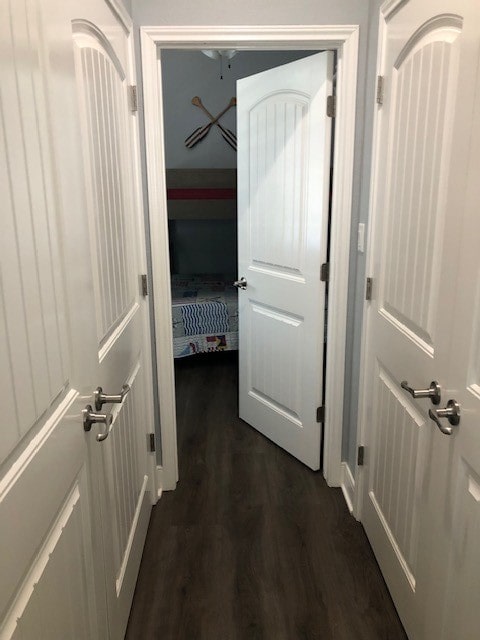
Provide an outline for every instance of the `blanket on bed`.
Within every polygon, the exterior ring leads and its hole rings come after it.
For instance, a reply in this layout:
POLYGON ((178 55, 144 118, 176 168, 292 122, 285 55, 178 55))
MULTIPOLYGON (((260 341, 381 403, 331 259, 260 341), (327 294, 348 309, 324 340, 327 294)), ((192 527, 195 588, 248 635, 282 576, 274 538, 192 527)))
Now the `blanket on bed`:
POLYGON ((235 279, 222 276, 208 276, 172 275, 172 311, 174 358, 182 357, 198 353, 238 349, 238 307, 237 292, 231 283, 235 279))

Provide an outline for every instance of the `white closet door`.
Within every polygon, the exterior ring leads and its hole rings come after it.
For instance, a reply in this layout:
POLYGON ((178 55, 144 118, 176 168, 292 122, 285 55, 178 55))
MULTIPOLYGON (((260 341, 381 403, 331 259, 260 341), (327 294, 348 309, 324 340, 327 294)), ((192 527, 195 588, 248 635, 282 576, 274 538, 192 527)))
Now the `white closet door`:
MULTIPOLYGON (((460 390, 470 363, 463 353, 457 363, 451 340, 470 339, 466 326, 459 327, 456 293, 465 304, 475 293, 462 285, 465 275, 459 266, 465 248, 460 235, 467 216, 465 205, 465 177, 474 167, 468 153, 479 50, 478 9, 467 0, 446 0, 440 8, 436 1, 411 0, 388 14, 381 33, 381 73, 384 77, 383 104, 378 106, 373 199, 373 243, 371 264, 374 287, 367 319, 367 403, 368 427, 362 520, 409 638, 471 638, 458 632, 445 635, 445 623, 453 615, 450 600, 446 598, 445 572, 455 536, 447 523, 458 509, 463 510, 462 540, 467 539, 466 510, 468 472, 460 479, 455 452, 468 435, 470 417, 465 416, 452 436, 442 433, 428 412, 445 407, 450 398, 465 402, 460 390), (428 390, 432 382, 438 382, 442 396, 437 406, 430 397, 412 396, 401 382, 417 390, 428 390)), ((443 429, 450 426, 445 417, 439 421, 443 429)), ((479 560, 471 547, 469 561, 479 560)), ((473 464, 471 479, 479 469, 473 464)))
POLYGON ((97 598, 92 566, 101 566, 101 553, 96 553, 92 532, 91 472, 81 412, 91 394, 92 374, 96 371, 94 321, 91 311, 93 292, 89 259, 89 242, 85 216, 82 172, 78 154, 77 118, 68 69, 73 56, 67 22, 54 38, 45 26, 53 6, 47 2, 7 0, 0 5, 0 38, 2 45, 0 60, 0 191, 2 195, 0 246, 0 388, 2 412, 0 450, 0 637, 30 639, 85 639, 105 637, 105 608, 97 598))
POLYGON ((128 102, 128 85, 132 83, 132 38, 130 25, 111 3, 100 0, 65 2, 29 0, 2 3, 1 40, 7 51, 1 58, 2 159, 1 176, 6 213, 1 236, 1 292, 0 337, 2 405, 5 411, 0 448, 0 538, 2 566, 0 581, 0 637, 33 639, 123 638, 150 513, 153 455, 147 453, 147 432, 152 430, 149 358, 145 350, 148 334, 147 305, 140 295, 139 276, 143 269, 141 213, 136 195, 134 166, 137 160, 134 131, 136 123, 128 102), (118 403, 107 402, 100 410, 114 415, 109 429, 96 425, 86 434, 81 411, 87 404, 94 405, 94 390, 101 385, 105 394, 118 394, 126 383, 131 391, 118 403))
POLYGON ((124 29, 106 3, 94 3, 87 12, 79 4, 77 17, 73 22, 73 41, 82 129, 82 142, 87 188, 92 267, 95 296, 96 354, 98 369, 95 387, 100 386, 105 394, 119 394, 125 384, 131 389, 120 403, 106 403, 102 408, 113 413, 113 422, 106 439, 91 449, 98 480, 98 488, 102 515, 107 593, 111 638, 123 638, 127 622, 151 508, 151 479, 153 456, 147 452, 147 431, 152 431, 151 418, 147 409, 151 404, 151 383, 148 371, 149 355, 144 352, 147 306, 141 295, 139 275, 142 271, 140 227, 138 223, 141 214, 135 192, 135 176, 132 168, 136 160, 133 130, 137 125, 129 97, 129 87, 132 83, 131 62, 132 33, 124 29))

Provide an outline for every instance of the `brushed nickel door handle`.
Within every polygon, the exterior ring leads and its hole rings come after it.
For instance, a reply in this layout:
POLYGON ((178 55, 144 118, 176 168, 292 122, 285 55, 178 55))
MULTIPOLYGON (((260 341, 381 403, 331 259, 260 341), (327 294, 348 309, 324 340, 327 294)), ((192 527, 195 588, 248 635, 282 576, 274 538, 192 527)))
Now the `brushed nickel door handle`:
POLYGON ((96 411, 101 411, 103 404, 110 403, 122 403, 124 399, 130 390, 130 385, 124 384, 120 393, 121 394, 117 394, 111 395, 103 393, 102 387, 98 386, 94 393, 94 399, 95 407, 96 411))
POLYGON ((86 407, 82 410, 84 431, 89 432, 94 424, 98 423, 106 425, 104 431, 96 435, 96 439, 99 443, 103 441, 109 436, 109 427, 112 425, 113 417, 111 413, 100 413, 94 412, 91 405, 86 405, 86 407))
POLYGON ((415 389, 411 387, 407 381, 401 381, 401 387, 409 393, 414 398, 430 398, 432 403, 435 405, 439 404, 441 400, 441 388, 437 381, 432 381, 428 389, 415 389))
POLYGON ((429 416, 436 424, 442 433, 446 435, 452 435, 453 431, 453 426, 457 426, 460 421, 460 406, 456 400, 450 399, 445 408, 429 410, 429 416), (447 418, 451 426, 445 426, 439 421, 444 418, 447 418))
POLYGON ((241 277, 240 279, 233 282, 233 286, 234 286, 239 289, 243 289, 243 290, 247 288, 247 282, 245 278, 246 277, 241 277))

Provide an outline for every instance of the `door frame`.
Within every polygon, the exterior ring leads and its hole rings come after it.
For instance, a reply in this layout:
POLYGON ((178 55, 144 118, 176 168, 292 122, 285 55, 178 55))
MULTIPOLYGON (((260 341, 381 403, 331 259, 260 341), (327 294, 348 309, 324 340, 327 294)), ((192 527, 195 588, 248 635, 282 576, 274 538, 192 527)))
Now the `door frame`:
POLYGON ((153 26, 140 28, 145 128, 146 166, 153 280, 152 285, 157 364, 159 373, 158 394, 160 409, 162 456, 162 465, 158 470, 159 491, 175 489, 178 478, 175 390, 173 356, 167 202, 166 196, 161 55, 162 49, 304 50, 337 50, 337 72, 335 138, 333 165, 332 220, 331 226, 327 358, 326 373, 323 475, 330 486, 340 486, 342 482, 341 446, 342 442, 347 310, 353 176, 359 25, 283 26, 153 26))
MULTIPOLYGON (((370 300, 364 300, 362 319, 361 353, 360 362, 359 395, 357 415, 357 448, 364 445, 371 421, 371 417, 368 412, 368 402, 371 391, 371 381, 368 376, 369 353, 368 334, 371 307, 371 303, 375 301, 375 288, 370 300)), ((373 117, 372 151, 369 193, 368 220, 368 231, 366 245, 366 266, 365 277, 373 277, 375 273, 375 258, 373 248, 378 239, 376 237, 376 225, 378 217, 376 203, 379 148, 381 143, 379 133, 383 111, 380 104, 376 104, 373 117)), ((397 11, 402 6, 407 4, 410 0, 386 0, 379 9, 378 41, 376 63, 376 78, 383 76, 384 57, 387 22, 397 11)), ((357 465, 355 473, 355 494, 353 504, 353 513, 357 520, 361 520, 363 505, 363 492, 366 479, 365 467, 357 465)))

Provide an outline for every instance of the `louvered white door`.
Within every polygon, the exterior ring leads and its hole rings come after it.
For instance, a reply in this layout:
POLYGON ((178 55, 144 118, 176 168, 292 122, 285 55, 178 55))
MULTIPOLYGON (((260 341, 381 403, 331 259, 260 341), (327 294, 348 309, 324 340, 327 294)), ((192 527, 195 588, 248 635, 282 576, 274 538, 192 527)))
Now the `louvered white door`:
POLYGON ((321 264, 326 261, 327 242, 331 120, 326 114, 327 97, 331 92, 333 53, 325 52, 237 81, 238 154, 238 275, 246 279, 247 287, 239 290, 239 321, 240 417, 311 468, 318 469, 320 465, 321 428, 315 417, 322 398, 325 285, 320 279, 321 264))
POLYGON ((151 384, 147 370, 148 356, 144 351, 147 328, 147 304, 141 296, 139 275, 142 271, 140 210, 137 198, 133 167, 136 161, 134 130, 138 123, 130 108, 129 87, 132 83, 132 36, 106 2, 96 1, 87 6, 79 2, 73 22, 73 44, 81 119, 82 144, 87 190, 87 204, 95 301, 96 356, 98 364, 97 383, 106 394, 119 394, 125 384, 131 389, 121 403, 106 403, 102 408, 113 413, 113 422, 107 439, 100 443, 93 442, 91 452, 96 474, 102 519, 110 639, 123 638, 126 627, 151 509, 152 470, 153 456, 147 452, 147 431, 153 430, 147 409, 151 404, 151 384))
MULTIPOLYGON (((367 361, 366 374, 368 427, 362 520, 409 638, 473 638, 452 610, 451 585, 447 585, 448 558, 456 544, 453 566, 460 568, 459 557, 465 552, 478 568, 479 551, 475 551, 468 525, 479 522, 478 496, 479 440, 473 439, 473 415, 463 417, 458 432, 451 436, 442 434, 428 412, 445 406, 450 397, 466 403, 461 390, 470 374, 470 357, 451 348, 455 341, 471 339, 471 315, 459 320, 462 308, 470 304, 475 291, 464 286, 466 273, 458 268, 465 246, 461 231, 467 220, 465 205, 466 175, 475 168, 469 154, 476 71, 479 58, 478 9, 465 0, 429 1, 411 0, 388 13, 381 34, 381 73, 384 77, 383 105, 378 106, 373 198, 373 251, 371 263, 375 294, 367 312, 367 361), (433 380, 441 385, 441 402, 436 407, 429 398, 413 398, 400 384, 404 380, 414 389, 428 389, 433 380), (461 450, 466 451, 470 443, 472 451, 460 462, 461 450), (459 530, 454 533, 453 518, 458 519, 459 530), (457 622, 448 632, 453 616, 457 622)), ((468 594, 469 569, 463 566, 464 573, 455 573, 463 588, 460 595, 480 629, 480 621, 472 606, 472 593, 468 594)), ((477 400, 476 423, 480 414, 477 400)), ((478 258, 474 269, 478 278, 478 258)), ((450 426, 445 417, 440 424, 450 426)))
POLYGON ((148 355, 143 348, 148 334, 147 304, 140 296, 138 275, 142 272, 141 219, 132 167, 137 161, 134 141, 135 119, 128 102, 132 55, 130 26, 110 3, 99 0, 65 2, 29 0, 21 3, 11 1, 1 5, 1 81, 2 195, 0 348, 2 424, 0 482, 0 637, 44 640, 123 638, 150 513, 153 454, 148 454, 146 433, 152 429, 148 355), (114 415, 105 440, 96 440, 103 428, 95 424, 89 434, 83 431, 81 408, 93 403, 97 385, 107 394, 118 394, 125 383, 132 389, 121 404, 106 403, 101 409, 114 415))

